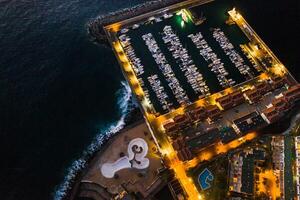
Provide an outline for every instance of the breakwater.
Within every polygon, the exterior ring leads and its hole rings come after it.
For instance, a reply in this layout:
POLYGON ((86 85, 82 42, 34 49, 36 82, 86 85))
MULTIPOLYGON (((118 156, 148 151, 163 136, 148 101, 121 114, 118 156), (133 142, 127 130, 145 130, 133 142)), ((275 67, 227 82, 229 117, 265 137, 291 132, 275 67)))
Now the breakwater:
POLYGON ((133 7, 124 9, 109 13, 105 15, 102 15, 91 21, 87 24, 88 33, 92 39, 93 40, 100 43, 106 43, 107 39, 103 27, 107 25, 111 24, 130 18, 155 10, 172 5, 173 4, 181 2, 181 0, 152 0, 154 1, 149 1, 145 3, 137 5, 133 7))

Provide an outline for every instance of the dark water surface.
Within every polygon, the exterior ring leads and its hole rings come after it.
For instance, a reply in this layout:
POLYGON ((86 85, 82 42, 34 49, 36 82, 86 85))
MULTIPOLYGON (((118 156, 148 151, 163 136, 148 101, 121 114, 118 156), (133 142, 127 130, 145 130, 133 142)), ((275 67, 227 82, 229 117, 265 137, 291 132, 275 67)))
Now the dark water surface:
MULTIPOLYGON (((87 21, 101 14, 142 2, 141 0, 63 0, 0 0, 0 151, 1 155, 0 170, 0 200, 42 200, 53 199, 54 195, 61 189, 60 185, 66 177, 67 171, 89 146, 93 142, 95 137, 106 133, 109 128, 120 127, 120 121, 127 111, 126 107, 128 92, 122 83, 123 79, 115 59, 110 49, 93 44, 88 38, 85 25, 87 21)), ((296 77, 300 80, 299 65, 299 4, 297 0, 282 1, 276 0, 241 0, 237 1, 228 1, 229 5, 234 2, 250 24, 296 77)))

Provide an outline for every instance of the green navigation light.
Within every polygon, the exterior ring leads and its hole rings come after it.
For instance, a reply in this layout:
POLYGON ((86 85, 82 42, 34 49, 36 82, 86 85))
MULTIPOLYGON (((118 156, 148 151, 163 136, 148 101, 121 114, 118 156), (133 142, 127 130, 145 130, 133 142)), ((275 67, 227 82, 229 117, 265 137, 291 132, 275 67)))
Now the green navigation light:
POLYGON ((185 26, 185 22, 183 21, 181 21, 181 27, 183 28, 185 26))

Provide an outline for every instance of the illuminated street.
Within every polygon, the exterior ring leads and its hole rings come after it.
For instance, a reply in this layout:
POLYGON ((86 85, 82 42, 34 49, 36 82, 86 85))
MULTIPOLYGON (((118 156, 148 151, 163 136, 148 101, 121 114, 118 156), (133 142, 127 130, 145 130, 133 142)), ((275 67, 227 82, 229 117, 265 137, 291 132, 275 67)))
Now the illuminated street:
POLYGON ((280 190, 276 183, 278 180, 276 176, 275 176, 273 171, 271 170, 267 170, 258 174, 259 178, 258 191, 270 195, 268 196, 272 196, 272 200, 277 200, 275 199, 280 198, 280 190))

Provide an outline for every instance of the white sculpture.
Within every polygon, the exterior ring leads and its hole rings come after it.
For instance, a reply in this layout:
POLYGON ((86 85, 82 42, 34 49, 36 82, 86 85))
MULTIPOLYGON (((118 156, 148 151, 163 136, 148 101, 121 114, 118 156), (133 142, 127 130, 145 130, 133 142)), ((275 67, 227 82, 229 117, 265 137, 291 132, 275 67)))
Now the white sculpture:
POLYGON ((101 172, 104 177, 109 178, 113 178, 116 172, 122 169, 130 168, 143 169, 147 168, 149 165, 149 160, 146 156, 148 152, 148 146, 145 140, 141 138, 136 138, 131 141, 130 142, 128 146, 128 156, 125 156, 120 158, 113 163, 104 163, 101 167, 101 172))

